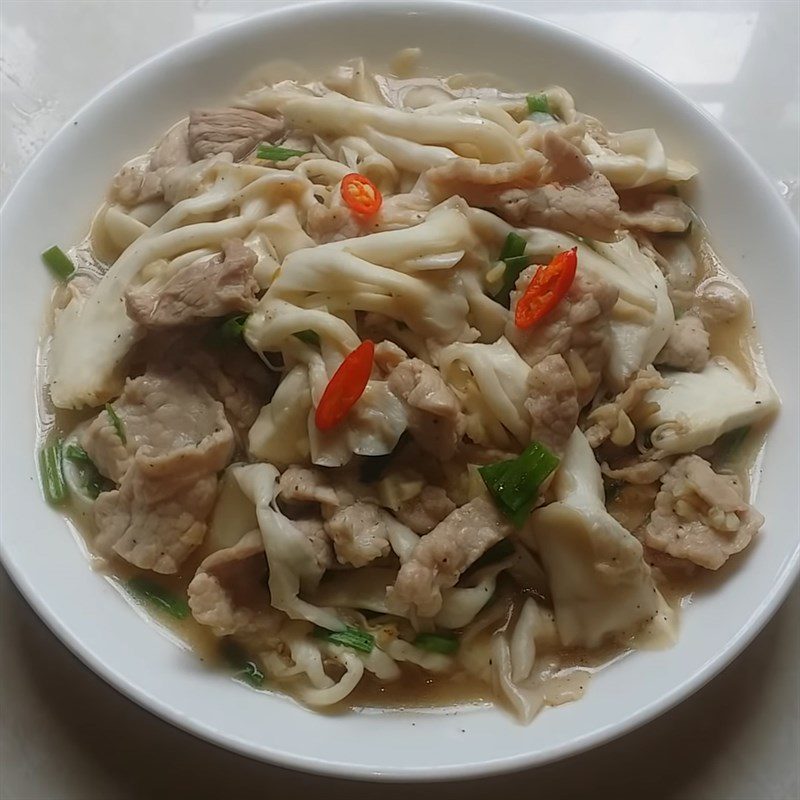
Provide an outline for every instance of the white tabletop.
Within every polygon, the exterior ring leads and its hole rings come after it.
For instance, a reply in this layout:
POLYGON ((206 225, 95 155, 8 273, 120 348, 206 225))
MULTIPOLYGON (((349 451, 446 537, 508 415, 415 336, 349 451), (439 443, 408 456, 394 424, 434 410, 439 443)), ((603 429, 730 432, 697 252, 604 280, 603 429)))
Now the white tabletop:
MULTIPOLYGON (((697 695, 650 725, 602 748, 557 764, 513 776, 427 787, 375 786, 302 775, 256 763, 217 749, 165 724, 122 697, 77 661, 37 619, 0 569, 0 799, 5 800, 88 800, 270 797, 285 800, 317 794, 327 799, 432 797, 441 800, 495 797, 655 799, 708 800, 795 800, 800 797, 800 590, 796 587, 785 605, 744 654, 697 695)), ((613 0, 530 2, 495 3, 542 17, 605 42, 653 68, 714 114, 757 160, 799 217, 798 178, 800 171, 800 4, 795 0, 752 1, 748 0, 613 0)), ((31 158, 68 117, 108 82, 171 44, 273 5, 287 6, 292 0, 104 0, 1 0, 0 5, 0 72, 2 76, 2 193, 4 197, 31 158)))

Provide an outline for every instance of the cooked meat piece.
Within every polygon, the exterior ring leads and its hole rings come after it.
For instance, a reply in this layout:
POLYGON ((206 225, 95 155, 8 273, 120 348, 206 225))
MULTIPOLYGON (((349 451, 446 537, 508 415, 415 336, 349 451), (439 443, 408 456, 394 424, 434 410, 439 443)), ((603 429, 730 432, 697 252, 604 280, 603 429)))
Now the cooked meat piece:
POLYGON ((463 197, 471 206, 485 207, 494 205, 500 193, 511 188, 531 188, 541 184, 545 160, 537 151, 528 151, 523 161, 494 164, 484 164, 476 159, 460 158, 452 159, 445 164, 428 170, 425 174, 425 179, 435 196, 439 199, 455 196, 463 197))
POLYGON ((655 506, 645 530, 645 543, 650 547, 678 558, 686 559, 707 569, 715 570, 722 566, 730 556, 743 550, 763 524, 764 517, 746 502, 742 485, 735 476, 716 474, 708 462, 695 455, 681 457, 662 479, 661 488, 655 500, 655 506))
POLYGON ((260 142, 273 140, 283 128, 282 122, 253 110, 228 107, 209 109, 195 109, 190 113, 188 130, 189 144, 189 153, 193 161, 198 161, 223 152, 231 153, 235 162, 245 158, 260 142))
POLYGON ((465 419, 456 395, 445 383, 437 369, 418 358, 402 361, 391 373, 388 379, 388 389, 402 400, 407 407, 409 432, 420 447, 443 461, 452 456, 465 431, 465 419))
POLYGON ((500 194, 494 207, 498 214, 505 220, 516 227, 541 227, 562 231, 600 241, 614 241, 621 222, 617 195, 607 178, 599 173, 592 173, 589 177, 577 183, 568 185, 548 184, 531 190, 511 189, 500 194))
POLYGON ((282 499, 292 502, 311 502, 335 506, 339 506, 339 499, 335 490, 326 480, 321 470, 293 465, 287 468, 281 476, 279 483, 279 492, 282 499))
POLYGON ((402 362, 408 358, 406 352, 396 344, 388 340, 384 340, 375 345, 374 360, 374 364, 384 376, 388 376, 389 373, 402 362))
POLYGON ((433 486, 425 486, 419 494, 401 503, 395 514, 398 520, 418 534, 427 534, 440 522, 450 514, 456 507, 442 488, 433 486))
POLYGON ((747 296, 736 285, 723 278, 713 277, 705 280, 697 287, 695 303, 697 313, 706 325, 730 321, 745 311, 748 304, 747 296))
POLYGON ((480 498, 476 498, 452 512, 416 545, 409 558, 401 567, 394 586, 389 589, 387 594, 390 605, 402 613, 412 609, 422 617, 434 617, 442 607, 442 589, 453 587, 463 572, 488 549, 511 533, 511 526, 490 501, 480 498))
POLYGON ((456 195, 463 197, 472 206, 492 208, 506 221, 517 227, 540 226, 569 232, 604 241, 613 241, 621 223, 618 197, 608 180, 603 175, 594 172, 588 160, 572 143, 552 131, 537 136, 534 144, 543 151, 530 150, 523 161, 513 163, 483 164, 473 159, 456 158, 442 166, 430 169, 424 177, 438 199, 456 195))
POLYGON ((666 471, 669 465, 666 460, 634 460, 633 462, 612 468, 605 461, 601 465, 602 473, 613 480, 639 485, 656 483, 666 471))
POLYGON ((577 423, 579 411, 575 381, 566 363, 561 355, 554 354, 546 357, 532 367, 528 380, 530 395, 523 403, 531 418, 531 440, 540 442, 552 452, 560 456, 564 450, 566 443, 577 423))
POLYGON ((324 571, 335 567, 337 563, 334 554, 331 541, 326 531, 323 520, 319 518, 293 520, 292 524, 305 535, 313 551, 317 568, 324 571))
POLYGON ((191 163, 188 150, 187 124, 181 123, 168 131, 154 149, 151 154, 126 165, 119 171, 113 180, 110 193, 112 199, 126 206, 132 206, 161 198, 163 194, 162 180, 167 170, 177 166, 184 166, 191 163))
POLYGON ((641 539, 644 533, 640 530, 647 521, 653 508, 659 485, 657 482, 644 484, 632 484, 623 486, 619 491, 607 504, 608 512, 625 528, 630 532, 635 534, 641 539))
POLYGON ((369 503, 357 502, 353 505, 338 509, 325 523, 325 529, 333 542, 333 546, 339 563, 360 567, 388 554, 390 550, 387 527, 378 507, 369 503))
POLYGON ((107 411, 101 412, 84 433, 82 444, 101 472, 120 484, 118 489, 101 494, 93 506, 98 530, 96 545, 101 552, 115 552, 138 567, 164 573, 175 572, 186 557, 204 538, 207 520, 216 498, 217 474, 229 463, 233 450, 233 432, 225 417, 223 407, 204 390, 193 373, 186 371, 172 375, 151 372, 127 382, 123 395, 113 404, 125 437, 124 444, 107 411))
POLYGON ((234 546, 216 551, 203 560, 188 587, 188 602, 194 618, 201 624, 210 627, 216 636, 264 634, 271 636, 276 635, 285 616, 271 607, 266 580, 268 568, 260 531, 255 530, 245 534, 234 546))
POLYGON ((637 228, 653 233, 680 233, 686 231, 692 220, 692 213, 690 208, 677 196, 666 194, 650 193, 643 196, 637 192, 627 196, 623 193, 620 198, 622 207, 621 221, 625 228, 637 228))
POLYGON ((610 337, 609 315, 618 298, 618 290, 610 284, 579 272, 565 298, 538 324, 528 329, 519 329, 514 322, 514 314, 518 300, 526 289, 538 267, 533 264, 521 273, 511 294, 511 315, 505 330, 505 335, 529 365, 534 366, 548 356, 556 354, 562 355, 570 368, 577 387, 579 404, 583 406, 594 396, 608 358, 610 337))
POLYGON ((693 314, 686 314, 675 321, 668 340, 656 358, 655 363, 690 372, 701 372, 705 367, 710 357, 709 335, 705 328, 701 319, 693 314))
POLYGON ((596 408, 586 417, 589 426, 585 432, 586 437, 592 447, 596 448, 609 439, 617 447, 626 447, 634 442, 636 431, 630 416, 634 409, 641 414, 649 414, 649 405, 641 408, 644 395, 652 389, 662 388, 665 384, 661 376, 651 365, 638 372, 629 386, 612 401, 596 408))
POLYGON ((222 242, 223 253, 204 261, 198 261, 183 267, 169 277, 164 284, 159 277, 126 292, 125 298, 128 317, 146 328, 162 328, 193 324, 236 312, 250 312, 255 306, 259 286, 252 274, 257 260, 256 255, 238 239, 230 239, 222 242))
POLYGON ((276 373, 269 372, 257 356, 246 347, 223 348, 216 352, 196 348, 187 350, 178 348, 171 356, 174 362, 185 364, 196 372, 204 387, 211 396, 223 403, 227 417, 241 440, 246 442, 247 433, 257 417, 263 405, 269 401, 277 384, 276 373))

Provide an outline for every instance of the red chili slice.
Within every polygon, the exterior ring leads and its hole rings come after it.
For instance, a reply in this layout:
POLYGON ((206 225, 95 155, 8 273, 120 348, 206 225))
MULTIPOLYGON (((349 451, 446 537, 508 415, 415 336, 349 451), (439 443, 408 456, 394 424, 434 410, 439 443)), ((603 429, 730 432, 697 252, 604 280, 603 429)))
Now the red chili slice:
POLYGON ((382 204, 382 195, 376 185, 368 178, 358 173, 350 173, 343 178, 340 191, 343 201, 356 213, 367 216, 375 214, 380 208, 382 204))
POLYGON ((364 392, 371 374, 374 355, 374 342, 365 340, 345 358, 328 383, 318 404, 315 415, 315 422, 318 429, 322 431, 330 430, 340 424, 364 392))
POLYGON ((515 323, 518 328, 525 329, 533 326, 555 307, 566 295, 574 281, 577 265, 577 247, 573 249, 557 254, 548 265, 540 267, 534 275, 523 295, 518 301, 515 312, 515 323))

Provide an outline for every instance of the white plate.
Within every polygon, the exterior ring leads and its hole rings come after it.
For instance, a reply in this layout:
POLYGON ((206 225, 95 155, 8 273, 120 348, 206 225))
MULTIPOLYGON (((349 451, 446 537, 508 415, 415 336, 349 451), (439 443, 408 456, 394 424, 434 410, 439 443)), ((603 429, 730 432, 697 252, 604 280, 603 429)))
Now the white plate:
POLYGON ((114 83, 67 124, 25 172, 2 209, 2 559, 17 585, 45 622, 89 666, 132 699, 183 729, 238 752, 284 766, 350 777, 416 780, 461 778, 542 764, 605 742, 649 720, 691 694, 738 654, 777 609, 798 572, 798 315, 798 231, 781 200, 748 156, 713 122, 661 79, 625 58, 567 32, 524 16, 473 5, 375 2, 297 7, 248 19, 166 52, 114 83), (66 246, 81 237, 114 172, 125 159, 146 149, 160 132, 195 105, 224 101, 247 70, 271 58, 295 58, 311 68, 328 66, 361 53, 377 62, 405 46, 422 46, 430 64, 444 71, 491 71, 525 85, 563 84, 572 91, 581 109, 600 117, 613 128, 656 127, 672 156, 688 158, 702 169, 692 200, 711 229, 714 245, 728 267, 744 280, 752 295, 771 372, 785 405, 768 441, 757 504, 768 522, 750 551, 733 562, 684 614, 680 641, 671 651, 635 654, 595 677, 583 701, 546 711, 529 727, 521 727, 502 711, 480 708, 318 716, 282 697, 257 694, 210 671, 132 611, 107 581, 92 572, 61 517, 42 502, 35 466, 34 368, 38 321, 52 286, 38 255, 55 241, 66 246))

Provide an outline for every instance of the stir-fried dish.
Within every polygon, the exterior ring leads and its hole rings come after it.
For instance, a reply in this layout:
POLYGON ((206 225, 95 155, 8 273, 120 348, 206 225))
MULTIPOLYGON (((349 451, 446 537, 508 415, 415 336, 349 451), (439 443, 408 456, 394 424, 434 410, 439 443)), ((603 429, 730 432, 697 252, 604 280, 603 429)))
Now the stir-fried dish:
POLYGON ((581 112, 563 87, 514 94, 477 79, 420 77, 416 52, 407 51, 390 74, 372 74, 359 59, 323 79, 252 80, 228 106, 196 109, 118 172, 85 240, 67 253, 54 246, 43 257, 61 281, 53 299, 52 329, 43 343, 41 468, 47 499, 64 507, 115 581, 209 652, 221 654, 250 684, 285 691, 313 707, 436 700, 429 686, 461 687, 461 699, 494 699, 528 722, 541 708, 580 697, 593 669, 624 651, 674 642, 682 596, 693 577, 720 568, 749 545, 765 520, 750 504, 752 456, 778 403, 756 343, 747 293, 717 262, 699 221, 680 193, 698 168, 666 153, 654 129, 611 132, 605 122, 581 112))

